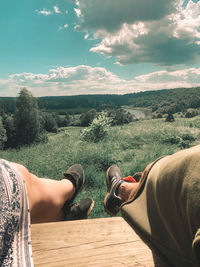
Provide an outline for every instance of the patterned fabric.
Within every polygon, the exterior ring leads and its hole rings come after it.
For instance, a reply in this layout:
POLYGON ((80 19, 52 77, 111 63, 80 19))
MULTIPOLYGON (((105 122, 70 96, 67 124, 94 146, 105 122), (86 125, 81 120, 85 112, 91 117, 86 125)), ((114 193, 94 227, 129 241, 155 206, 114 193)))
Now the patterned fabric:
POLYGON ((14 165, 6 160, 0 159, 0 266, 19 267, 33 267, 32 250, 30 240, 30 214, 28 204, 27 194, 26 190, 26 186, 22 176, 14 165))

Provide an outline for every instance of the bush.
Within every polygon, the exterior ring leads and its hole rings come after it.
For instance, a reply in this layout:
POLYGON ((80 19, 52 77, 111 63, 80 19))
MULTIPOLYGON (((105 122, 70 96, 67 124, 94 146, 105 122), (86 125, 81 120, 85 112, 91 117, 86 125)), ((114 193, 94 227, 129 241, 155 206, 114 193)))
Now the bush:
POLYGON ((43 133, 42 131, 36 140, 35 143, 47 143, 48 141, 48 136, 46 131, 43 131, 43 133))
POLYGON ((169 112, 166 118, 166 122, 174 122, 175 120, 173 114, 174 113, 169 112))
POLYGON ((194 117, 198 115, 198 112, 195 110, 188 110, 185 115, 185 118, 190 118, 194 117))
POLYGON ((165 143, 174 144, 178 144, 180 141, 180 136, 173 134, 173 135, 165 137, 164 136, 163 142, 165 143))
POLYGON ((0 149, 3 149, 5 144, 7 140, 6 131, 4 127, 2 122, 2 118, 0 116, 0 149))
POLYGON ((43 113, 42 116, 42 127, 44 130, 48 132, 57 133, 58 129, 57 123, 55 117, 52 113, 43 113))
POLYGON ((189 148, 190 146, 190 142, 191 144, 194 140, 195 142, 195 137, 190 134, 186 134, 178 135, 174 134, 170 136, 168 136, 163 139, 164 143, 175 144, 179 145, 178 146, 178 147, 183 148, 189 148))
POLYGON ((96 115, 96 111, 95 109, 91 109, 93 110, 89 110, 88 112, 83 113, 80 117, 80 125, 83 126, 89 126, 95 117, 96 115))
POLYGON ((112 126, 116 125, 120 125, 127 124, 133 121, 133 116, 128 112, 120 108, 119 109, 115 109, 111 110, 108 111, 108 115, 112 120, 111 124, 112 126))
POLYGON ((162 114, 159 113, 157 116, 158 119, 162 118, 162 114))
POLYGON ((58 127, 65 127, 69 126, 70 122, 70 119, 69 114, 65 114, 65 116, 63 117, 58 115, 57 117, 56 115, 56 120, 58 127))
POLYGON ((14 119, 12 115, 10 115, 4 114, 3 117, 3 125, 6 131, 7 139, 6 144, 5 142, 5 147, 4 147, 5 149, 14 147, 15 141, 15 128, 14 119))
POLYGON ((106 137, 108 131, 111 123, 111 119, 108 117, 106 112, 102 112, 98 117, 94 119, 89 127, 84 129, 81 133, 81 139, 88 142, 92 142, 96 143, 102 140, 106 137))

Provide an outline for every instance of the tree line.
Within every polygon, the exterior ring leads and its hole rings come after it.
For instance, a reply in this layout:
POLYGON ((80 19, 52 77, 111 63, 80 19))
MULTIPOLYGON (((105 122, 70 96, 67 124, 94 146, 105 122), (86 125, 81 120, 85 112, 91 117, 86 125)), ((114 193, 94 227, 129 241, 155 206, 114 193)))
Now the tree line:
POLYGON ((67 113, 65 116, 61 117, 55 114, 51 113, 44 112, 39 110, 37 100, 26 88, 23 88, 15 99, 14 103, 14 107, 12 113, 5 112, 4 110, 1 110, 0 117, 0 149, 14 148, 18 148, 25 145, 31 145, 29 144, 45 141, 47 140, 47 132, 57 132, 58 127, 63 127, 69 125, 69 116, 67 113))
MULTIPOLYGON (((33 96, 26 88, 22 88, 18 96, 14 100, 14 106, 11 113, 7 112, 3 109, 1 109, 0 114, 0 149, 14 148, 18 148, 25 145, 29 145, 35 143, 43 142, 47 141, 47 133, 50 132, 57 133, 59 127, 65 127, 70 125, 75 126, 89 126, 96 117, 98 117, 99 113, 96 109, 92 109, 82 113, 83 114, 79 114, 78 119, 72 119, 72 116, 65 112, 62 116, 54 112, 48 112, 40 108, 38 104, 38 99, 33 96)), ((116 108, 112 109, 107 109, 106 112, 111 121, 111 125, 120 125, 131 122, 133 119, 132 115, 120 108, 116 108)))
MULTIPOLYGON (((200 88, 199 87, 195 88, 183 88, 162 90, 154 91, 150 91, 120 95, 89 95, 67 96, 62 96, 40 97, 37 100, 39 110, 54 112, 61 115, 66 113, 71 114, 79 114, 94 109, 99 112, 106 109, 110 109, 119 108, 124 105, 131 105, 134 107, 152 108, 152 112, 155 112, 163 114, 181 112, 186 112, 190 108, 200 108, 200 88)), ((7 113, 13 113, 15 108, 15 98, 9 97, 0 97, 0 113, 2 110, 7 113)))
POLYGON ((143 92, 126 94, 122 95, 87 95, 71 96, 49 97, 45 97, 39 98, 39 106, 41 109, 52 110, 63 110, 68 109, 71 113, 76 112, 76 109, 80 114, 79 109, 87 109, 85 110, 94 109, 100 111, 107 109, 118 108, 124 105, 131 105, 134 107, 150 108, 154 112, 164 114, 180 112, 186 112, 190 108, 200 108, 200 88, 199 87, 195 88, 185 88, 169 89, 153 91, 147 91, 143 92))
POLYGON ((26 88, 22 88, 18 97, 0 97, 0 149, 15 148, 26 145, 47 140, 47 133, 52 132, 56 133, 59 127, 65 127, 70 125, 75 126, 89 126, 102 110, 107 111, 107 116, 111 118, 111 125, 121 125, 130 122, 134 120, 133 116, 129 113, 125 112, 121 107, 123 105, 129 105, 136 107, 151 108, 156 117, 162 117, 163 114, 172 114, 178 112, 185 112, 185 117, 189 118, 196 115, 196 111, 200 106, 200 88, 187 88, 153 91, 122 95, 91 95, 73 96, 47 97, 35 98, 26 88), (70 110, 75 114, 80 113, 77 117, 66 112, 70 110))

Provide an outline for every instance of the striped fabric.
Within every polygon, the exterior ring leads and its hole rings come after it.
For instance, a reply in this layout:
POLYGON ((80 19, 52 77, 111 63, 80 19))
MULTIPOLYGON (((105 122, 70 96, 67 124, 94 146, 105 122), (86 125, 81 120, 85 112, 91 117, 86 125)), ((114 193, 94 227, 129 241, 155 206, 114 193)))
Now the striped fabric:
POLYGON ((27 267, 33 267, 32 252, 30 238, 30 214, 28 205, 28 201, 25 183, 22 176, 14 165, 6 160, 0 159, 0 266, 27 267))

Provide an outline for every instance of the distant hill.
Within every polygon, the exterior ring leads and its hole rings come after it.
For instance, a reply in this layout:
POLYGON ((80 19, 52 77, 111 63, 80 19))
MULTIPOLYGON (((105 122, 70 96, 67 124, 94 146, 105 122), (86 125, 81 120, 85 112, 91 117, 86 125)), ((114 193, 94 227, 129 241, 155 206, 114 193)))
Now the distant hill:
MULTIPOLYGON (((190 108, 200 108, 200 87, 196 88, 185 88, 162 90, 154 91, 150 91, 135 93, 120 95, 113 95, 109 94, 105 95, 88 95, 66 96, 61 96, 39 97, 38 102, 39 108, 43 110, 58 112, 80 113, 86 110, 92 109, 101 110, 106 108, 110 108, 119 107, 125 105, 130 105, 134 107, 151 108, 153 112, 164 113, 171 111, 172 113, 184 111, 190 108)), ((0 110, 11 113, 14 111, 14 97, 0 97, 0 110)))

